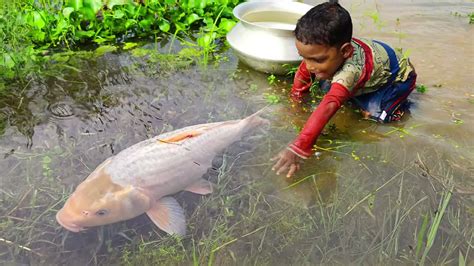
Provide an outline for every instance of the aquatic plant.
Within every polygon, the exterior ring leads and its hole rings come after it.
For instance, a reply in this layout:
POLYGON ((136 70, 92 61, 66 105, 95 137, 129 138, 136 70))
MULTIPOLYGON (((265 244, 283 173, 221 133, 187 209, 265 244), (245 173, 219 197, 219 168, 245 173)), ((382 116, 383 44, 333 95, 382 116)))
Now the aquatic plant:
POLYGON ((215 40, 221 38, 231 29, 235 22, 232 13, 232 8, 242 0, 226 0, 210 1, 206 0, 164 1, 153 0, 145 1, 122 0, 118 1, 87 0, 42 2, 22 0, 4 3, 7 6, 0 8, 0 51, 2 55, 0 59, 0 79, 11 79, 16 78, 25 79, 28 74, 39 68, 44 58, 40 56, 58 49, 75 49, 82 45, 92 43, 98 45, 114 43, 123 44, 128 49, 132 47, 126 41, 138 38, 146 39, 154 36, 172 33, 176 35, 183 32, 190 35, 194 30, 203 33, 197 40, 197 44, 204 49, 205 63, 209 54, 214 48, 215 40))

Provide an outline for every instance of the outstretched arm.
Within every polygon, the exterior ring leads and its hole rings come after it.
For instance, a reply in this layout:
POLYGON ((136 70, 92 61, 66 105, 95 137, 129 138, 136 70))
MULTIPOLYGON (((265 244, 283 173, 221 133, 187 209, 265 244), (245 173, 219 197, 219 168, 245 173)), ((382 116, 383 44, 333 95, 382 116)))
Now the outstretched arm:
POLYGON ((306 159, 313 154, 313 146, 315 143, 321 132, 327 123, 340 107, 350 96, 349 91, 343 86, 337 83, 332 83, 330 91, 323 97, 324 98, 305 124, 304 128, 295 140, 275 157, 271 160, 277 160, 277 162, 272 169, 278 174, 287 170, 288 170, 287 177, 291 177, 299 168, 299 162, 301 158, 306 159))

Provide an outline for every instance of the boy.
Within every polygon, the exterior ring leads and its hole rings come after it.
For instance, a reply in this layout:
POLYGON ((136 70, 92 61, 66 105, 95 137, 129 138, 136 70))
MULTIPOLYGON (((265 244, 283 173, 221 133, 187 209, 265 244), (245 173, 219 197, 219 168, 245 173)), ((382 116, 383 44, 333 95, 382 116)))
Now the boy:
POLYGON ((371 118, 381 122, 387 122, 399 120, 407 107, 407 97, 415 87, 416 74, 408 59, 404 57, 382 42, 352 38, 352 21, 349 13, 335 1, 331 1, 316 6, 306 13, 297 23, 295 31, 296 47, 303 59, 294 78, 294 82, 291 92, 291 96, 294 101, 300 102, 304 93, 308 91, 314 77, 324 86, 330 86, 329 91, 323 98, 321 102, 311 115, 298 137, 272 160, 278 160, 272 169, 278 174, 288 170, 287 177, 291 177, 299 168, 300 159, 306 159, 313 154, 313 146, 324 127, 329 120, 341 106, 345 102, 350 99, 359 107, 365 118, 371 118))

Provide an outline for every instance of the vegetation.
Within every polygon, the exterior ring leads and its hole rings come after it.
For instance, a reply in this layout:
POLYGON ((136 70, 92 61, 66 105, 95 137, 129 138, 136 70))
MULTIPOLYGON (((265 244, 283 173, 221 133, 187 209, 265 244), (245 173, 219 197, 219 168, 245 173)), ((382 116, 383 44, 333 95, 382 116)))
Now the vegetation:
POLYGON ((75 50, 84 47, 112 44, 121 44, 125 50, 132 48, 137 45, 129 40, 149 39, 153 40, 165 34, 171 34, 175 37, 180 35, 198 32, 196 45, 203 49, 206 63, 210 54, 216 47, 214 41, 224 36, 235 24, 232 14, 232 8, 242 0, 199 0, 171 1, 150 0, 144 1, 120 0, 107 1, 99 0, 39 1, 25 0, 5 1, 0 10, 0 82, 15 79, 25 80, 33 73, 40 71, 43 62, 56 59, 44 55, 63 50, 75 50))

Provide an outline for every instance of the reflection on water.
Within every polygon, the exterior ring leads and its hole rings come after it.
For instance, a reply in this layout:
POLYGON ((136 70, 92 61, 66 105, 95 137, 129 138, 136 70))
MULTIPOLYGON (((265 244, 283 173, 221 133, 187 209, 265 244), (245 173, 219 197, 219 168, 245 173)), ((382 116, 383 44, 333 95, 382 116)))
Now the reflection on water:
MULTIPOLYGON (((272 122, 271 128, 248 137, 232 146, 214 161, 215 169, 210 169, 207 178, 219 185, 214 195, 202 197, 186 193, 176 196, 186 210, 190 235, 183 243, 184 261, 190 262, 195 251, 201 264, 206 263, 214 249, 215 264, 255 264, 261 262, 281 264, 347 262, 376 264, 391 262, 411 263, 417 261, 417 239, 424 217, 431 217, 438 208, 443 181, 449 180, 466 193, 453 195, 438 235, 447 245, 437 241, 428 255, 434 264, 459 259, 459 253, 473 257, 467 252, 472 241, 472 198, 469 193, 474 186, 473 68, 474 64, 473 28, 464 17, 452 14, 474 12, 472 2, 384 1, 341 1, 354 15, 355 35, 379 39, 410 50, 410 56, 418 72, 419 82, 428 86, 427 94, 414 93, 411 98, 415 103, 410 115, 398 123, 382 125, 363 120, 349 106, 340 110, 318 142, 322 155, 306 161, 295 179, 288 180, 271 172, 269 159, 295 137, 295 129, 302 126, 309 113, 282 101, 270 107, 266 115, 272 122), (379 21, 370 15, 377 10, 379 21)), ((146 248, 139 245, 141 239, 162 243, 156 251, 175 243, 155 229, 145 216, 78 234, 67 233, 54 221, 54 215, 75 186, 106 158, 137 142, 161 133, 193 124, 240 118, 267 105, 266 95, 278 95, 284 100, 289 87, 288 80, 273 86, 268 85, 267 75, 255 72, 239 64, 230 50, 222 54, 230 59, 207 69, 161 55, 154 63, 130 53, 108 54, 101 58, 79 60, 56 75, 39 78, 0 97, 0 232, 0 261, 40 264, 70 263, 79 265, 121 261, 123 254, 112 252, 126 246, 135 253, 146 248)), ((167 260, 173 252, 167 248, 161 255, 164 264, 173 264, 167 260)))

